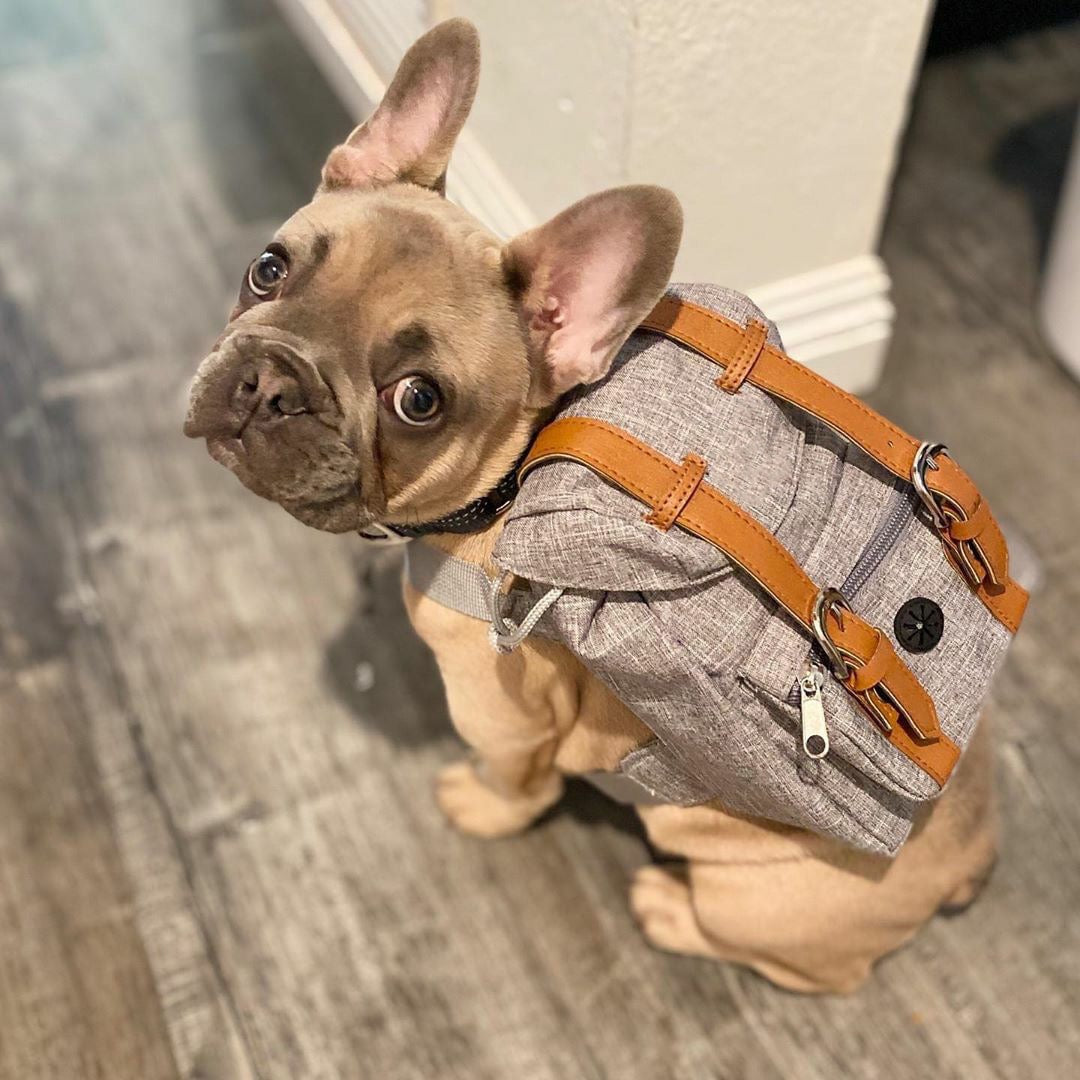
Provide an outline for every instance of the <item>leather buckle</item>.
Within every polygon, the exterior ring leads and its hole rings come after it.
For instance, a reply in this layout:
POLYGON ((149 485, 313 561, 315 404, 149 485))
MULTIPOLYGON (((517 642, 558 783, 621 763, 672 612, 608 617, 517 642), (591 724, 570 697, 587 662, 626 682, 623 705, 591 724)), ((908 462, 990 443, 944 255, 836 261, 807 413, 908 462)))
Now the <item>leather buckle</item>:
POLYGON ((967 520, 967 514, 963 507, 947 496, 932 491, 926 481, 926 471, 940 468, 935 459, 939 453, 948 453, 947 445, 927 441, 920 445, 912 464, 911 482, 946 550, 948 556, 972 589, 977 589, 985 582, 996 588, 1000 582, 977 539, 958 541, 951 534, 952 523, 967 520))
POLYGON ((835 678, 845 686, 872 722, 888 736, 893 732, 893 721, 888 714, 890 709, 901 723, 921 740, 929 742, 931 737, 926 734, 891 690, 882 681, 862 690, 855 690, 852 685, 852 676, 864 662, 861 658, 841 648, 831 639, 826 620, 830 614, 835 615, 842 628, 844 612, 853 613, 853 609, 840 591, 834 588, 822 588, 816 597, 811 624, 812 635, 828 661, 835 678))

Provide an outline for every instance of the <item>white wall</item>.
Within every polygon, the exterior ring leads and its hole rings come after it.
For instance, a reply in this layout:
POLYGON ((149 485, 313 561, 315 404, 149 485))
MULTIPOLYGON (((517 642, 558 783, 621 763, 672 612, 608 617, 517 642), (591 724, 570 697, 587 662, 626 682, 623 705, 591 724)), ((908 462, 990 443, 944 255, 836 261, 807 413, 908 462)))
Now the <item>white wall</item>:
POLYGON ((636 0, 432 0, 435 19, 457 13, 471 19, 480 30, 482 55, 480 88, 470 121, 471 129, 539 220, 547 218, 588 193, 628 181, 638 32, 636 24, 636 0))
POLYGON ((635 181, 659 182, 674 189, 683 201, 689 223, 679 272, 689 279, 714 279, 746 289, 870 252, 874 245, 930 0, 443 0, 434 0, 435 14, 465 14, 480 28, 484 54, 481 88, 472 128, 528 204, 543 218, 599 186, 635 181))
POLYGON ((690 279, 713 275, 746 289, 874 251, 929 0, 739 0, 723 4, 686 0, 644 0, 638 7, 637 67, 627 174, 683 188, 690 224, 681 269, 690 279))
MULTIPOLYGON (((505 233, 546 218, 593 190, 628 182, 655 182, 672 188, 683 202, 687 226, 676 277, 728 284, 749 292, 779 323, 789 351, 851 388, 864 389, 874 381, 891 325, 888 278, 874 251, 931 0, 428 0, 427 23, 458 13, 475 21, 481 33, 483 60, 479 97, 450 173, 450 193, 505 233)), ((303 8, 322 25, 335 10, 352 35, 357 56, 342 63, 340 40, 327 70, 359 73, 370 97, 373 72, 386 79, 397 39, 399 56, 424 20, 422 0, 280 0, 286 11, 303 8)))
POLYGON ((686 213, 686 231, 676 277, 725 283, 750 292, 780 324, 789 349, 850 388, 865 389, 875 380, 893 320, 886 273, 874 254, 930 0, 433 0, 433 18, 462 13, 479 25, 484 53, 483 76, 471 128, 528 206, 542 219, 596 188, 633 181, 662 183, 678 193, 686 213))

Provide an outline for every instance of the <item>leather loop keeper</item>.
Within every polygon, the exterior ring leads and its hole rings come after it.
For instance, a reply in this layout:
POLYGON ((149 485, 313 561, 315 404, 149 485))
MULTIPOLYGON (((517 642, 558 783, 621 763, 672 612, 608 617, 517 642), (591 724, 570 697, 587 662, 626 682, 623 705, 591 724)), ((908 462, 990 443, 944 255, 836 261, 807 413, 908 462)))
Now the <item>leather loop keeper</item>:
POLYGON ((877 637, 873 652, 864 664, 852 671, 847 680, 850 689, 857 693, 871 689, 882 681, 896 656, 891 644, 879 630, 875 630, 877 637))
POLYGON ((949 523, 949 535, 954 541, 961 542, 977 539, 987 527, 990 519, 990 514, 988 505, 984 499, 980 498, 973 513, 964 520, 954 520, 949 523))
POLYGON ((707 462, 698 455, 690 454, 684 457, 678 476, 659 503, 644 517, 645 521, 666 532, 671 528, 702 481, 707 471, 707 462))
POLYGON ((747 325, 743 334, 740 348, 715 383, 719 388, 730 394, 738 391, 761 355, 767 340, 767 329, 762 322, 754 320, 747 325))

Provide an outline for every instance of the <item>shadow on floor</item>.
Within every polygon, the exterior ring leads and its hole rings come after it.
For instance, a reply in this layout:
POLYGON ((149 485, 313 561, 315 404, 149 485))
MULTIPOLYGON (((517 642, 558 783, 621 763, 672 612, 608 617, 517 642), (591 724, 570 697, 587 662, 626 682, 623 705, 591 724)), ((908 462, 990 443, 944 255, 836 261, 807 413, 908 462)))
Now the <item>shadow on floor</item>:
MULTIPOLYGON (((372 728, 395 744, 408 748, 456 738, 447 710, 441 677, 431 653, 410 627, 401 600, 401 552, 396 550, 364 552, 357 559, 358 588, 352 613, 326 650, 325 671, 328 686, 359 723, 372 728)), ((569 780, 565 796, 544 820, 567 815, 583 825, 605 825, 644 839, 644 829, 632 807, 615 802, 584 780, 569 780)))
POLYGON ((1045 263, 1058 201, 1068 164, 1076 122, 1078 102, 1071 102, 1041 114, 1033 119, 1012 129, 998 145, 991 159, 991 166, 996 176, 1006 184, 1020 191, 1027 200, 1034 227, 1040 270, 1045 263))
POLYGON ((658 854, 648 841, 643 824, 632 806, 616 802, 602 793, 586 780, 570 779, 567 784, 566 791, 562 799, 550 812, 553 817, 568 816, 578 823, 590 827, 605 826, 636 837, 647 847, 654 859, 658 854))
POLYGON ((442 740, 452 735, 440 673, 429 650, 414 633, 406 617, 401 597, 401 550, 364 550, 357 555, 358 586, 351 613, 327 648, 324 668, 329 688, 359 721, 399 746, 415 747, 442 740))

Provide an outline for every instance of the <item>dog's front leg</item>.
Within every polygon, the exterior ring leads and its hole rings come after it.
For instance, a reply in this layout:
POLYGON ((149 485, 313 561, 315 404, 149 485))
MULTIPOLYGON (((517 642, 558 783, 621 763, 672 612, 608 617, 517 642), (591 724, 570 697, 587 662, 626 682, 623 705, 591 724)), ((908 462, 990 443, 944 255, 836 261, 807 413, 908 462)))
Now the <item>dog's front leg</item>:
POLYGON ((474 751, 472 759, 447 766, 439 774, 436 795, 440 807, 456 828, 484 838, 506 836, 523 830, 562 796, 563 780, 554 763, 560 739, 577 717, 577 696, 574 686, 558 676, 552 650, 543 642, 527 641, 511 654, 497 654, 488 641, 486 623, 439 605, 405 585, 405 603, 414 626, 434 654, 445 684, 450 715, 457 731, 474 751))

